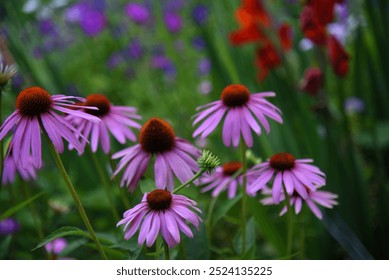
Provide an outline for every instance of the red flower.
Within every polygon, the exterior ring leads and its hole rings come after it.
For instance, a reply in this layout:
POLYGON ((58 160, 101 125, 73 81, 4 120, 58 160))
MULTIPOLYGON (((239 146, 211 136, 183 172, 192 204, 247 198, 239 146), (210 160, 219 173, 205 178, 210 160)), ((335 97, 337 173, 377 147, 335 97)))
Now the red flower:
POLYGON ((307 3, 308 7, 309 6, 314 10, 315 16, 317 19, 320 25, 324 26, 333 21, 334 13, 334 6, 337 1, 339 3, 343 1, 335 0, 309 0, 307 3))
POLYGON ((332 67, 335 73, 339 76, 343 77, 348 73, 349 63, 349 56, 348 54, 340 43, 335 37, 331 35, 328 40, 328 44, 327 42, 328 48, 329 56, 332 67))
POLYGON ((305 6, 300 16, 300 25, 301 29, 303 32, 305 37, 309 39, 313 42, 319 45, 325 45, 327 36, 326 32, 325 25, 322 25, 319 21, 316 13, 314 9, 310 6, 305 6))
POLYGON ((258 65, 260 69, 259 76, 260 81, 263 81, 266 77, 268 73, 271 69, 275 68, 281 64, 281 59, 274 45, 269 41, 267 41, 264 45, 258 48, 256 52, 257 65, 258 65))
POLYGON ((322 71, 318 68, 314 67, 310 68, 309 68, 305 70, 303 81, 301 85, 301 90, 308 93, 313 96, 316 96, 319 90, 322 88, 324 80, 323 79, 323 75, 322 71))
POLYGON ((281 25, 278 30, 278 35, 279 35, 282 48, 286 51, 289 51, 292 47, 292 37, 293 39, 292 29, 290 25, 285 23, 281 25))
POLYGON ((234 46, 249 43, 259 42, 267 38, 255 24, 251 24, 251 25, 244 26, 240 29, 231 33, 230 33, 229 37, 231 44, 236 45, 234 46))

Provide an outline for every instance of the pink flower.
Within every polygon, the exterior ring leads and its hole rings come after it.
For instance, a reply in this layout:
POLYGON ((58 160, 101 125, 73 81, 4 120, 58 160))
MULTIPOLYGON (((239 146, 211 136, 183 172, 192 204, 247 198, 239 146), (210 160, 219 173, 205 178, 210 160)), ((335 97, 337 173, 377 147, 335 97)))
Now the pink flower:
POLYGON ((60 254, 68 245, 66 239, 62 238, 57 238, 50 242, 49 242, 44 246, 47 252, 56 255, 60 254))
POLYGON ((33 159, 30 155, 28 158, 24 158, 23 162, 20 164, 16 164, 12 155, 12 143, 11 143, 7 154, 4 160, 3 173, 2 184, 4 185, 8 184, 12 184, 15 180, 16 173, 18 173, 23 180, 26 181, 34 179, 36 179, 37 175, 36 174, 36 169, 33 164, 33 159))
POLYGON ((235 197, 237 193, 238 185, 242 185, 242 177, 243 176, 239 175, 235 177, 233 176, 236 172, 242 168, 242 164, 239 162, 228 162, 221 166, 216 168, 215 172, 209 175, 202 177, 201 182, 206 186, 202 189, 202 193, 207 191, 212 190, 212 196, 215 197, 219 195, 223 191, 228 190, 228 198, 231 199, 235 197))
MULTIPOLYGON (((75 103, 69 99, 77 99, 83 101, 84 99, 72 96, 58 95, 51 96, 47 91, 39 87, 30 87, 21 91, 16 100, 16 109, 5 121, 0 129, 0 140, 4 138, 12 128, 15 128, 12 140, 13 145, 12 154, 13 158, 16 163, 22 162, 27 158, 32 157, 34 167, 39 169, 42 165, 41 144, 41 129, 46 131, 50 139, 59 153, 62 153, 64 149, 62 138, 66 140, 80 152, 83 152, 83 147, 75 135, 79 133, 73 126, 66 121, 64 117, 55 111, 59 111, 67 114, 86 119, 96 123, 101 122, 98 118, 84 112, 70 109, 72 107, 80 107, 71 104, 75 103)), ((94 109, 90 106, 89 109, 94 109)))
POLYGON ((162 189, 166 188, 170 191, 173 191, 174 179, 174 175, 183 183, 191 178, 199 169, 195 159, 200 155, 200 151, 185 140, 175 136, 173 129, 170 124, 163 120, 158 118, 150 118, 143 126, 139 134, 139 144, 125 149, 114 154, 113 159, 121 158, 114 175, 116 176, 121 170, 125 169, 121 182, 121 186, 126 185, 131 192, 134 191, 141 177, 145 172, 152 156, 155 156, 154 170, 156 187, 162 189))
POLYGON ((258 179, 252 181, 248 186, 248 192, 252 194, 265 187, 265 186, 274 177, 272 192, 273 199, 275 204, 279 204, 283 190, 283 184, 289 196, 296 192, 304 199, 308 199, 308 194, 307 189, 314 191, 316 190, 317 186, 321 186, 325 185, 325 175, 318 167, 308 164, 314 160, 310 159, 297 159, 292 155, 288 153, 279 153, 274 155, 267 161, 253 167, 248 173, 251 176, 258 179))
POLYGON ((81 140, 83 147, 84 148, 87 143, 86 138, 90 138, 91 148, 93 152, 96 152, 99 144, 100 143, 103 149, 104 153, 108 154, 110 151, 110 138, 109 131, 119 143, 124 144, 127 140, 136 141, 136 136, 130 128, 140 129, 142 126, 133 120, 142 118, 136 114, 136 108, 124 106, 116 106, 112 105, 107 97, 101 94, 92 94, 86 97, 86 102, 82 105, 95 107, 99 110, 84 109, 84 112, 88 113, 97 117, 102 121, 98 123, 93 123, 85 119, 81 119, 74 116, 68 116, 67 119, 72 121, 77 129, 85 138, 81 140))
POLYGON ((201 213, 201 210, 196 207, 197 203, 182 195, 175 195, 166 190, 155 190, 144 195, 141 203, 126 211, 123 216, 124 217, 116 226, 124 224, 125 238, 127 240, 131 238, 136 232, 140 228, 138 239, 139 246, 145 243, 150 248, 154 243, 159 233, 161 233, 163 238, 170 247, 173 247, 181 241, 180 232, 183 232, 188 237, 192 238, 193 234, 186 222, 193 224, 198 229, 201 219, 193 210, 201 213))
MULTIPOLYGON (((302 197, 296 192, 293 193, 290 198, 290 204, 292 208, 294 205, 294 210, 296 215, 300 213, 302 208, 303 202, 305 202, 308 206, 312 212, 318 219, 322 219, 323 215, 319 208, 316 204, 320 205, 327 208, 333 208, 333 206, 338 204, 336 200, 338 195, 329 192, 317 190, 321 187, 318 187, 316 190, 306 189, 307 193, 307 197, 305 198, 302 197)), ((262 204, 266 205, 270 205, 275 204, 273 198, 270 196, 261 200, 262 204)), ((266 195, 271 195, 272 191, 268 188, 265 188, 262 193, 266 195)), ((281 211, 280 216, 285 214, 287 211, 287 206, 285 205, 281 211)), ((281 201, 285 200, 285 196, 282 192, 280 199, 281 201)))
POLYGON ((197 108, 200 112, 195 115, 194 125, 202 122, 193 134, 193 138, 199 135, 205 139, 217 126, 225 115, 222 136, 224 145, 229 146, 232 144, 235 147, 239 145, 241 136, 242 135, 245 142, 250 148, 253 144, 251 129, 259 136, 262 132, 259 122, 269 134, 270 130, 270 126, 266 116, 282 124, 281 112, 278 108, 266 100, 265 97, 273 97, 276 93, 270 92, 251 94, 245 86, 237 84, 233 84, 226 87, 221 94, 221 100, 215 101, 206 105, 197 108))

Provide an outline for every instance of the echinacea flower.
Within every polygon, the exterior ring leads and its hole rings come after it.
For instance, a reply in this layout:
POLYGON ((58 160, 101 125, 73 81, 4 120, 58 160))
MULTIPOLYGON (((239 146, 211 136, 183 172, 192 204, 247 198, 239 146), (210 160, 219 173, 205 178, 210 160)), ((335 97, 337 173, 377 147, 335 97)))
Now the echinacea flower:
POLYGON ((139 143, 131 147, 118 152, 113 155, 113 159, 121 158, 114 175, 116 176, 122 169, 125 169, 121 182, 121 186, 126 185, 132 193, 141 177, 145 172, 152 156, 155 156, 154 171, 155 177, 155 181, 157 188, 163 188, 167 187, 168 191, 172 191, 174 183, 174 175, 183 183, 191 178, 199 169, 195 159, 200 155, 200 151, 185 140, 175 136, 173 129, 169 123, 159 118, 151 118, 142 127, 139 134, 139 143))
POLYGON ((212 190, 212 197, 216 197, 223 191, 227 190, 228 194, 228 198, 231 199, 235 197, 237 193, 238 185, 242 185, 242 175, 236 175, 236 171, 237 173, 242 167, 242 163, 233 161, 232 162, 228 162, 218 167, 214 173, 207 176, 201 177, 201 183, 205 186, 202 190, 202 192, 206 192, 212 190))
POLYGON ((136 136, 131 128, 138 129, 142 126, 133 120, 142 118, 136 114, 137 109, 135 107, 123 106, 118 106, 112 105, 107 97, 101 94, 91 94, 86 97, 86 101, 82 104, 88 107, 97 107, 99 110, 83 109, 86 113, 93 115, 102 121, 98 123, 92 123, 85 119, 81 119, 74 116, 67 117, 67 119, 73 121, 76 128, 85 138, 81 140, 83 147, 87 144, 86 139, 90 137, 91 148, 93 152, 96 152, 99 144, 102 146, 104 153, 108 154, 110 151, 110 138, 109 131, 119 143, 124 144, 127 140, 136 141, 136 136))
POLYGON ((0 88, 7 84, 7 83, 17 72, 17 70, 15 66, 13 65, 4 65, 4 67, 2 63, 0 65, 0 88))
POLYGON ((317 167, 308 163, 314 161, 311 159, 295 159, 295 157, 289 153, 279 153, 274 155, 267 161, 254 166, 248 173, 251 176, 255 178, 248 186, 248 192, 252 194, 263 188, 274 178, 272 190, 272 196, 275 204, 279 204, 284 186, 289 196, 296 192, 304 199, 308 198, 308 190, 315 191, 317 187, 325 185, 325 174, 317 167))
POLYGON ((206 138, 217 126, 225 116, 222 135, 224 145, 228 146, 232 145, 236 147, 240 144, 241 134, 247 146, 251 147, 253 144, 251 129, 259 136, 262 132, 259 122, 269 134, 270 130, 270 126, 266 116, 282 124, 281 112, 277 107, 266 100, 265 97, 271 97, 275 96, 275 92, 267 92, 251 94, 245 86, 238 84, 233 84, 226 87, 221 94, 221 99, 197 108, 200 112, 195 115, 193 126, 202 122, 193 134, 193 137, 201 136, 201 138, 206 138))
MULTIPOLYGON (((32 157, 34 167, 39 169, 42 165, 41 129, 44 129, 58 152, 62 153, 64 149, 62 138, 65 139, 81 153, 83 148, 75 133, 79 134, 73 126, 66 121, 63 115, 59 115, 56 111, 82 118, 97 123, 101 121, 96 117, 81 111, 70 109, 73 107, 77 107, 71 99, 77 99, 84 102, 84 99, 72 96, 58 95, 50 95, 45 89, 38 87, 30 87, 21 91, 18 96, 16 102, 16 109, 5 121, 0 128, 0 140, 4 138, 13 127, 14 131, 12 139, 12 155, 15 162, 23 164, 26 159, 32 157)), ((94 109, 92 106, 87 109, 94 109)))
POLYGON ((33 159, 30 155, 28 158, 24 158, 23 160, 23 164, 16 164, 16 163, 12 155, 12 148, 10 148, 4 160, 3 172, 2 183, 4 185, 13 183, 15 180, 16 173, 18 173, 23 180, 26 181, 34 179, 36 179, 37 175, 36 174, 36 169, 33 164, 33 159))
POLYGON ((116 226, 125 224, 124 229, 125 234, 124 238, 128 241, 137 231, 140 228, 138 239, 139 246, 145 243, 149 248, 154 244, 159 232, 169 247, 173 247, 181 241, 180 232, 191 238, 193 237, 193 233, 187 223, 188 222, 193 225, 198 229, 201 219, 196 212, 201 213, 201 210, 196 207, 196 202, 182 195, 175 195, 166 190, 158 189, 144 195, 141 203, 130 209, 125 212, 122 219, 116 226))
MULTIPOLYGON (((333 208, 333 206, 338 204, 336 200, 338 195, 334 194, 330 192, 318 190, 322 187, 318 187, 315 191, 308 188, 306 189, 308 197, 304 198, 295 191, 290 197, 290 206, 293 207, 294 205, 294 210, 296 215, 300 213, 304 202, 306 203, 314 215, 319 219, 323 218, 322 212, 316 204, 317 204, 326 208, 333 208)), ((261 200, 262 204, 266 205, 270 205, 275 204, 273 198, 270 196, 261 200)), ((271 195, 271 190, 268 188, 266 188, 261 192, 266 195, 271 195)), ((288 210, 286 204, 280 212, 280 216, 285 214, 288 210)), ((281 194, 280 200, 282 201, 285 200, 285 195, 281 194)))

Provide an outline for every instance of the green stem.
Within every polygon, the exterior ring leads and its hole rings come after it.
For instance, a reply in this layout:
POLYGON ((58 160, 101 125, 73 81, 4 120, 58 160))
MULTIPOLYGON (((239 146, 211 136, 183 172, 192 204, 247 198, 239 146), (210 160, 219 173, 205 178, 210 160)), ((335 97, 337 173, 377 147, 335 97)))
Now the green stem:
MULTIPOLYGON (((128 209, 130 208, 130 204, 127 198, 128 193, 127 192, 125 189, 120 186, 120 183, 116 175, 114 178, 116 184, 119 189, 120 194, 120 198, 125 208, 128 209)), ((113 175, 115 168, 115 164, 113 160, 112 161, 112 157, 111 153, 109 153, 108 158, 111 168, 113 175)))
POLYGON ((119 216, 117 210, 116 211, 114 200, 112 196, 112 191, 108 180, 100 161, 98 159, 95 153, 90 149, 89 149, 98 173, 108 200, 110 205, 111 210, 114 217, 115 221, 119 221, 119 216))
POLYGON ((208 209, 208 213, 206 223, 207 236, 209 245, 210 246, 212 242, 211 243, 212 233, 212 217, 213 213, 216 203, 218 196, 212 198, 208 209))
MULTIPOLYGON (((93 229, 91 224, 85 211, 78 195, 65 169, 61 159, 53 144, 48 137, 47 132, 43 129, 45 135, 48 141, 49 148, 51 152, 55 162, 60 172, 73 199, 75 203, 81 217, 89 233, 91 238, 94 242, 100 254, 103 259, 108 260, 108 259, 93 229)), ((41 125, 42 129, 44 127, 41 125)))
POLYGON ((303 260, 305 259, 305 232, 304 217, 304 213, 301 213, 300 216, 300 259, 303 260))
POLYGON ((165 240, 163 240, 164 252, 165 261, 166 260, 170 260, 169 248, 168 245, 165 240))
POLYGON ((283 184, 283 189, 286 201, 287 213, 287 254, 286 254, 288 259, 291 259, 292 255, 293 235, 293 214, 291 210, 290 199, 289 195, 288 194, 284 185, 283 184))
MULTIPOLYGON (((4 157, 3 144, 3 139, 1 139, 0 142, 0 185, 1 187, 2 186, 3 172, 4 157)), ((2 125, 2 101, 3 89, 4 88, 0 87, 0 125, 2 125)), ((0 187, 0 192, 2 188, 0 187)))
POLYGON ((244 256, 246 252, 246 230, 247 204, 247 190, 246 192, 247 186, 247 177, 246 179, 247 165, 246 152, 247 148, 245 142, 241 138, 242 144, 242 176, 243 180, 242 185, 242 233, 242 256, 244 256))
POLYGON ((205 169, 201 169, 200 171, 196 173, 193 177, 181 185, 177 187, 177 188, 173 190, 173 193, 177 193, 178 192, 186 186, 190 184, 198 178, 206 171, 205 169))

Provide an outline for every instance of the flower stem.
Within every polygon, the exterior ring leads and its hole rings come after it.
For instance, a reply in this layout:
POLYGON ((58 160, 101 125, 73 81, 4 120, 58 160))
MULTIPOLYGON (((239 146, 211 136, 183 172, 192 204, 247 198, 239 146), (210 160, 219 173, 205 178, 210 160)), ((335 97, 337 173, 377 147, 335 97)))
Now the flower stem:
POLYGON ((89 233, 91 238, 94 242, 100 254, 103 259, 108 260, 108 259, 92 227, 78 195, 65 169, 61 159, 53 144, 48 137, 47 132, 43 129, 48 141, 49 148, 60 172, 73 199, 79 212, 82 219, 89 233))
POLYGON ((246 252, 246 226, 247 206, 247 190, 246 192, 247 186, 247 180, 246 176, 247 168, 247 163, 246 152, 247 148, 245 142, 241 138, 242 142, 242 180, 243 178, 242 185, 242 236, 242 256, 244 256, 246 252))
POLYGON ((304 213, 301 213, 300 218, 300 252, 300 259, 303 260, 305 259, 305 236, 304 213))
MULTIPOLYGON (((0 142, 0 185, 1 187, 2 186, 3 172, 4 158, 3 143, 3 139, 1 139, 0 142)), ((0 86, 0 126, 2 123, 2 103, 3 87, 0 86)), ((2 188, 0 187, 0 192, 2 188)))
POLYGON ((201 169, 200 171, 196 173, 193 177, 184 183, 173 190, 173 193, 177 193, 178 192, 186 186, 190 184, 202 175, 206 170, 207 169, 201 169))
MULTIPOLYGON (((127 194, 127 193, 125 189, 120 187, 120 183, 118 180, 117 176, 114 176, 114 179, 116 184, 119 189, 120 199, 121 199, 123 204, 126 210, 130 208, 130 204, 126 196, 127 194)), ((115 164, 113 160, 112 161, 112 157, 111 153, 109 153, 108 158, 111 167, 112 173, 113 175, 115 168, 115 164)))
POLYGON ((289 195, 288 194, 284 185, 283 184, 283 189, 286 200, 287 214, 287 258, 290 259, 292 258, 293 232, 293 214, 291 210, 290 199, 289 195))
POLYGON ((212 198, 209 206, 208 211, 206 223, 206 227, 207 235, 209 246, 210 246, 212 242, 211 243, 212 235, 212 217, 213 213, 216 203, 218 196, 212 198))
POLYGON ((170 260, 169 248, 168 245, 165 240, 163 240, 164 252, 165 261, 166 260, 170 260))
POLYGON ((112 213, 114 217, 115 221, 119 221, 119 215, 115 207, 115 204, 112 195, 112 191, 108 180, 100 161, 98 159, 95 153, 90 149, 89 150, 94 162, 96 168, 103 186, 105 192, 109 202, 112 213))

